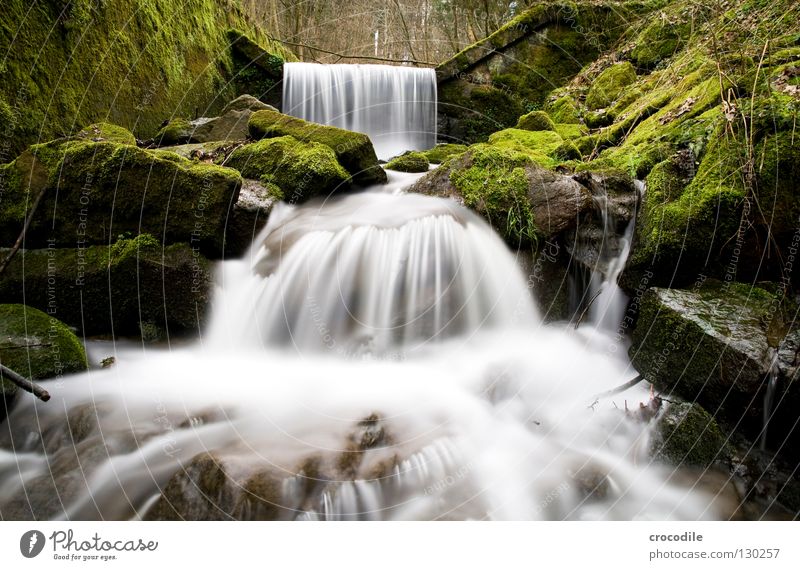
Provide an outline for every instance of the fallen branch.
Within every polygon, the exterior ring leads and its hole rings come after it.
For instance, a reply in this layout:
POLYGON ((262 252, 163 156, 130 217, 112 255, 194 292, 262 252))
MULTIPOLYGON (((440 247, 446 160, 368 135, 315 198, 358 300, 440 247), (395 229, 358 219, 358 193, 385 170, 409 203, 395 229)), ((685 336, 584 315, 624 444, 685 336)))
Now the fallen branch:
POLYGON ((280 43, 294 47, 300 47, 326 54, 336 56, 340 59, 357 59, 397 63, 411 63, 417 65, 425 65, 435 67, 438 63, 422 61, 414 59, 397 59, 374 56, 346 55, 331 51, 321 48, 300 43, 292 42, 275 38, 271 38, 280 43))
POLYGON ((614 395, 623 392, 641 382, 645 378, 641 375, 638 375, 626 383, 604 392, 597 394, 593 396, 594 404, 593 402, 592 407, 599 399, 614 395))
POLYGON ((51 399, 49 392, 37 384, 15 372, 4 365, 0 362, 0 379, 6 379, 18 386, 20 388, 31 393, 42 401, 46 402, 51 399))
POLYGON ((21 247, 28 229, 35 213, 46 191, 47 187, 45 186, 36 197, 32 205, 31 209, 26 218, 21 232, 8 255, 5 258, 0 265, 0 277, 4 273, 13 258, 21 247))

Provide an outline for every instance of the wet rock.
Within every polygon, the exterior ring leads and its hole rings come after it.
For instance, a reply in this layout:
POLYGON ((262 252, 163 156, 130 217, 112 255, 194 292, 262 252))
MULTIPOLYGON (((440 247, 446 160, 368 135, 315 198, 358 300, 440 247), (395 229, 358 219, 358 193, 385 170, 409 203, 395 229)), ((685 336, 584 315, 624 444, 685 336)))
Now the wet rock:
POLYGON ((210 262, 197 250, 183 243, 164 247, 152 236, 144 234, 134 239, 123 239, 110 246, 19 251, 0 281, 0 302, 19 302, 23 300, 87 334, 107 334, 138 335, 142 333, 142 325, 156 326, 169 332, 199 331, 206 319, 212 283, 210 262))
POLYGON ((263 102, 249 94, 244 94, 229 102, 223 109, 221 114, 224 115, 231 111, 248 111, 255 112, 261 110, 269 110, 277 112, 278 110, 274 107, 263 102))
POLYGON ((175 474, 163 490, 161 496, 145 515, 145 520, 277 520, 289 518, 292 512, 283 507, 282 486, 282 474, 273 470, 262 461, 254 461, 251 456, 220 452, 204 452, 193 458, 184 468, 175 474))
POLYGON ((713 417, 697 403, 682 402, 667 405, 666 409, 658 419, 652 442, 652 453, 655 458, 677 466, 686 465, 706 468, 717 462, 721 462, 728 458, 729 452, 727 448, 726 439, 713 417))
POLYGON ((354 182, 365 185, 386 182, 386 174, 380 166, 372 144, 366 135, 309 122, 270 110, 262 110, 255 113, 250 117, 249 128, 250 135, 257 140, 268 138, 290 136, 304 143, 318 143, 328 146, 335 154, 340 164, 348 171, 354 182))
MULTIPOLYGON (((638 322, 632 336, 632 344, 629 353, 634 366, 664 394, 676 394, 689 401, 697 401, 716 417, 726 420, 757 439, 764 425, 764 404, 776 349, 789 330, 792 312, 780 298, 764 289, 737 283, 707 280, 691 290, 651 288, 640 298, 638 322)), ((799 387, 793 378, 780 378, 774 388, 773 401, 781 403, 774 407, 770 428, 778 442, 795 436, 793 426, 799 387)))
POLYGON ((238 200, 235 206, 226 231, 225 253, 227 257, 235 257, 243 254, 266 224, 270 213, 282 192, 276 185, 266 184, 250 179, 244 179, 238 200))
MULTIPOLYGON (((26 378, 43 379, 56 377, 83 370, 88 367, 85 351, 81 342, 65 324, 35 308, 19 304, 0 304, 0 363, 26 378)), ((4 378, 0 382, 0 422, 5 417, 19 389, 12 383, 4 378)))

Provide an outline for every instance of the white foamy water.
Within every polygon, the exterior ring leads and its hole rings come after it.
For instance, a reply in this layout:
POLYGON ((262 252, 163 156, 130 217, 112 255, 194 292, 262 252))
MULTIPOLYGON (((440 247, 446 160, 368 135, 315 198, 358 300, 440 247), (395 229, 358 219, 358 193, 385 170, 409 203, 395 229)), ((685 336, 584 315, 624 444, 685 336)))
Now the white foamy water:
MULTIPOLYGON (((614 401, 594 397, 628 380, 634 374, 623 359, 590 349, 579 334, 542 324, 512 254, 483 222, 454 203, 433 198, 373 191, 278 210, 244 259, 222 265, 212 324, 204 338, 193 346, 169 350, 119 348, 117 365, 47 383, 53 399, 45 405, 25 396, 0 434, 0 510, 3 518, 106 519, 146 518, 165 506, 160 493, 172 481, 167 498, 186 516, 212 516, 186 506, 221 505, 210 510, 215 517, 264 518, 264 511, 244 491, 244 472, 268 476, 273 518, 309 520, 372 519, 693 519, 717 517, 704 494, 666 482, 670 471, 649 462, 649 426, 622 410, 648 399, 644 386, 629 390, 614 401), (195 457, 205 452, 218 459, 231 478, 223 491, 203 488, 213 477, 198 475, 195 457), (233 513, 223 505, 238 500, 243 496, 233 513)), ((92 344, 95 359, 108 354, 112 346, 92 344)))
POLYGON ((288 61, 284 66, 283 91, 283 112, 309 121, 368 134, 380 159, 387 159, 408 150, 421 150, 432 148, 436 141, 436 121, 437 87, 434 69, 403 66, 360 64, 332 64, 328 65, 288 61))

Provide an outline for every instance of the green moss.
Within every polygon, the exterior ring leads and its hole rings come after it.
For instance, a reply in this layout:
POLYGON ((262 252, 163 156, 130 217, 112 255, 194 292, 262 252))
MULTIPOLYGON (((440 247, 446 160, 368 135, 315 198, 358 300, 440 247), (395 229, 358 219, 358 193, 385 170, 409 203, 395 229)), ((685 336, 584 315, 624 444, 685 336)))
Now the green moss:
POLYGON ((556 129, 553 121, 545 111, 534 111, 520 117, 515 128, 530 131, 555 131, 556 129))
POLYGON ((529 131, 517 129, 507 129, 497 132, 489 137, 489 142, 492 146, 503 149, 507 149, 527 155, 529 159, 545 167, 553 167, 558 162, 553 158, 555 151, 563 144, 563 140, 555 131, 529 131))
POLYGON ((488 144, 478 144, 471 147, 468 154, 451 162, 450 181, 462 195, 466 206, 483 215, 504 238, 511 243, 529 243, 537 239, 536 227, 528 196, 528 183, 524 167, 534 163, 529 154, 488 144))
POLYGON ((442 163, 449 158, 455 156, 462 154, 468 149, 467 145, 448 143, 443 143, 423 152, 429 163, 438 164, 442 163))
POLYGON ((255 139, 290 136, 300 141, 310 143, 318 143, 328 146, 335 154, 339 162, 349 173, 355 182, 366 184, 386 182, 386 174, 380 166, 371 142, 366 135, 334 127, 317 124, 269 110, 260 110, 251 116, 248 125, 251 136, 255 139))
MULTIPOLYGON (((0 361, 6 366, 23 376, 34 379, 46 379, 86 369, 88 365, 84 348, 81 342, 67 326, 55 318, 37 309, 19 304, 1 304, 0 309, 0 361)), ((17 387, 4 379, 0 384, 0 394, 5 395, 13 394, 17 387)))
POLYGON ((265 183, 272 183, 278 186, 291 203, 299 203, 319 194, 326 195, 340 189, 346 188, 350 175, 339 163, 332 149, 325 145, 315 142, 301 142, 290 136, 284 136, 263 140, 237 148, 228 158, 228 165, 239 170, 247 178, 258 179, 265 183))
POLYGON ((272 41, 245 17, 238 0, 222 3, 212 0, 190 0, 180 4, 167 0, 72 1, 65 12, 63 2, 37 2, 34 9, 28 0, 9 0, 3 4, 3 21, 0 25, 0 49, 6 56, 0 69, 0 95, 18 114, 9 137, 14 155, 32 142, 73 134, 78 127, 103 120, 130 129, 141 139, 151 138, 166 117, 211 115, 237 94, 231 79, 234 72, 233 56, 226 31, 231 28, 242 29, 269 52, 279 57, 289 55, 278 43, 272 41))
POLYGON ((621 62, 613 65, 602 72, 594 81, 586 97, 586 105, 590 110, 594 110, 608 107, 612 103, 620 96, 625 88, 636 81, 636 73, 632 65, 628 62, 621 62))
POLYGON ((727 457, 726 439, 713 416, 697 403, 672 403, 660 419, 652 445, 652 451, 655 457, 675 465, 686 465, 706 468, 727 457))
POLYGON ((555 125, 555 131, 564 139, 575 139, 586 135, 587 133, 586 129, 582 125, 576 124, 562 124, 560 123, 555 125))
POLYGON ((582 156, 580 151, 574 143, 570 141, 565 141, 552 151, 551 156, 559 161, 581 160, 582 156))
POLYGON ((177 118, 172 120, 159 131, 154 138, 157 145, 164 146, 169 146, 187 144, 195 142, 192 138, 192 134, 195 129, 188 119, 177 118))
POLYGON ((589 111, 583 114, 585 125, 591 129, 597 129, 609 126, 614 122, 614 116, 604 110, 599 111, 589 111))
POLYGON ((564 95, 547 104, 545 109, 551 117, 556 123, 571 124, 580 124, 580 110, 578 105, 572 97, 568 95, 564 95))
POLYGON ((136 140, 133 134, 125 128, 108 123, 101 122, 90 125, 77 133, 76 138, 97 142, 106 141, 129 145, 136 145, 136 140))
POLYGON ((386 169, 404 172, 418 173, 427 171, 429 167, 428 159, 424 153, 418 152, 408 152, 391 160, 385 167, 386 169))

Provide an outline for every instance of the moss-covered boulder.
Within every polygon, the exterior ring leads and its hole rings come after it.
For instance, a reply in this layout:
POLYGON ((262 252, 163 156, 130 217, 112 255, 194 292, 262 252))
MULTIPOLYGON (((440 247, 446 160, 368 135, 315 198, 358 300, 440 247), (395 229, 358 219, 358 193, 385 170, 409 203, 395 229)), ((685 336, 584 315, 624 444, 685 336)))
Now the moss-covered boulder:
POLYGON ((237 200, 242 178, 237 171, 209 164, 190 161, 170 152, 146 150, 110 142, 87 142, 74 140, 33 146, 10 164, 0 166, 0 174, 6 187, 0 206, 0 246, 10 246, 19 234, 29 207, 41 190, 45 192, 26 236, 25 247, 71 247, 112 243, 119 234, 149 232, 169 243, 185 242, 199 247, 207 255, 218 257, 222 254, 226 219, 237 200))
POLYGON ((422 152, 430 163, 435 164, 439 164, 452 157, 464 153, 468 148, 466 145, 450 143, 442 143, 437 145, 433 148, 422 152))
POLYGON ((651 442, 651 447, 654 458, 678 466, 683 465, 704 468, 708 468, 716 462, 721 462, 727 459, 729 453, 726 439, 714 418, 703 407, 696 403, 682 402, 668 405, 657 421, 651 442))
POLYGON ((516 125, 517 129, 532 131, 555 131, 555 125, 553 121, 547 113, 543 111, 533 111, 520 117, 516 125))
POLYGON ((228 103, 222 110, 221 115, 224 115, 231 111, 248 111, 255 112, 261 110, 265 110, 278 111, 275 107, 265 103, 250 94, 243 94, 228 103))
POLYGON ((245 177, 276 185, 281 191, 283 199, 291 203, 299 203, 318 195, 326 195, 349 187, 350 175, 339 163, 334 152, 329 146, 315 142, 302 142, 290 136, 264 139, 238 148, 230 155, 228 162, 230 166, 239 170, 245 177))
POLYGON ((608 107, 612 103, 619 97, 624 89, 636 81, 636 72, 632 65, 628 62, 622 62, 613 65, 602 72, 593 82, 586 97, 586 105, 590 110, 594 110, 608 107))
MULTIPOLYGON (((35 308, 19 304, 1 304, 0 309, 0 363, 25 377, 39 380, 56 377, 87 369, 88 365, 85 351, 82 343, 66 325, 53 316, 35 308)), ((17 390, 17 386, 4 379, 0 383, 0 400, 5 399, 8 403, 17 390)), ((0 415, 5 416, 5 405, 0 410, 0 415)))
POLYGON ((90 125, 86 127, 77 133, 76 138, 96 142, 112 142, 127 145, 136 145, 136 139, 132 133, 126 129, 113 124, 101 122, 90 125))
POLYGON ((386 169, 402 172, 417 173, 426 172, 429 168, 429 162, 427 157, 424 153, 411 151, 399 156, 388 162, 385 166, 386 169))
MULTIPOLYGON (((455 199, 482 215, 510 244, 517 246, 555 235, 576 224, 581 213, 589 207, 591 199, 586 188, 571 178, 546 169, 537 160, 540 155, 530 152, 523 146, 518 147, 511 137, 507 144, 474 144, 466 153, 452 158, 439 168, 424 176, 411 187, 410 191, 455 199)), ((528 135, 550 135, 560 139, 556 133, 516 131, 528 135)))
MULTIPOLYGON (((100 334, 139 335, 154 327, 164 332, 198 332, 206 319, 212 284, 211 265, 198 249, 185 244, 177 244, 165 247, 153 236, 143 234, 134 239, 121 239, 111 246, 100 246, 23 250, 17 254, 0 280, 0 303, 26 302, 88 335, 100 334)), ((5 257, 7 250, 0 250, 0 254, 5 257)))
POLYGON ((371 184, 386 182, 386 175, 379 163, 372 144, 366 135, 334 127, 317 124, 269 110, 263 110, 252 114, 249 123, 249 133, 256 140, 267 138, 290 136, 302 142, 323 144, 333 150, 339 162, 347 171, 357 184, 371 184))
POLYGON ((193 122, 187 119, 181 118, 176 118, 171 120, 158 131, 153 140, 157 146, 167 146, 180 145, 201 142, 193 138, 193 134, 195 126, 193 122))
MULTIPOLYGON (((689 290, 651 288, 640 297, 638 321, 634 330, 629 354, 634 366, 664 394, 676 394, 685 400, 698 402, 716 416, 757 434, 763 426, 763 405, 774 357, 792 323, 794 308, 778 295, 762 288, 733 282, 722 282, 708 279, 689 290)), ((778 417, 794 413, 800 387, 793 379, 779 382, 773 402, 783 402, 772 410, 778 417)))

